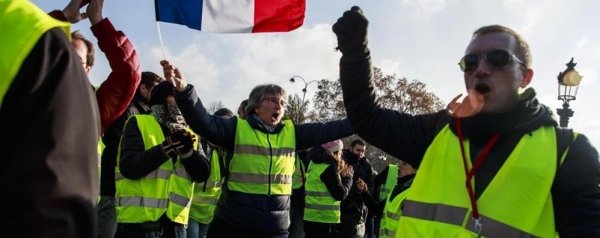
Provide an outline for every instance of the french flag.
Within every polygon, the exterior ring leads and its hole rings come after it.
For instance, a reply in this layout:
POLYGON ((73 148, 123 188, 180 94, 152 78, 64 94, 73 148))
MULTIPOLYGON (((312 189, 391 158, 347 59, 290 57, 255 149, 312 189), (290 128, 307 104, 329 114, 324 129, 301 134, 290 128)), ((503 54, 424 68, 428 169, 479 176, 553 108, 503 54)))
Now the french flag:
POLYGON ((155 0, 156 20, 166 22, 185 25, 190 28, 206 32, 225 33, 247 33, 270 32, 285 32, 293 30, 299 27, 303 24, 305 15, 305 0, 155 0))

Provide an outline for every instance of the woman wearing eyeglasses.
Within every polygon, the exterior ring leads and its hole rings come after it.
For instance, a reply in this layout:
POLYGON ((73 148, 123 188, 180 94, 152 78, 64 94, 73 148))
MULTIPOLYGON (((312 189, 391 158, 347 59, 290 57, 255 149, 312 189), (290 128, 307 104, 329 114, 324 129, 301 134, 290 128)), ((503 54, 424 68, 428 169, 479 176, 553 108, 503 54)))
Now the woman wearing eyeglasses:
POLYGON ((512 29, 498 25, 484 26, 475 31, 459 64, 463 72, 465 87, 469 94, 461 103, 453 101, 448 109, 430 114, 414 115, 383 108, 377 104, 371 81, 371 58, 367 43, 368 20, 357 6, 342 15, 333 26, 342 56, 340 60, 340 78, 348 117, 360 137, 393 156, 401 158, 419 170, 402 207, 402 213, 396 237, 555 237, 557 233, 562 237, 600 237, 600 164, 597 151, 585 136, 557 126, 550 109, 538 102, 534 89, 528 88, 533 76, 531 54, 527 42, 512 29))
POLYGON ((187 85, 180 72, 167 61, 161 61, 166 79, 175 84, 177 89, 176 101, 190 127, 208 141, 233 153, 233 158, 229 161, 220 198, 207 234, 208 237, 287 237, 290 220, 289 215, 290 197, 292 190, 292 175, 294 171, 295 151, 309 148, 333 140, 351 135, 354 131, 347 120, 340 120, 323 123, 311 123, 294 125, 291 120, 282 120, 285 112, 287 94, 280 86, 272 84, 257 85, 250 93, 246 109, 247 119, 236 118, 225 119, 209 115, 196 94, 192 85, 187 85))

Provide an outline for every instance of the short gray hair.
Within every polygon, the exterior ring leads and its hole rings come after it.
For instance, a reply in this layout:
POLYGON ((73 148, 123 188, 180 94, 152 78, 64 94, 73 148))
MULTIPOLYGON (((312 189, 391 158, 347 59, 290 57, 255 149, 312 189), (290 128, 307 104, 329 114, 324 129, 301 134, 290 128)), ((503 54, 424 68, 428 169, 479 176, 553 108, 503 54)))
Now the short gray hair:
POLYGON ((248 99, 248 103, 245 109, 247 115, 255 114, 255 109, 259 107, 265 95, 280 95, 284 98, 288 97, 287 96, 286 91, 281 87, 277 85, 273 84, 262 84, 254 87, 250 94, 248 99))

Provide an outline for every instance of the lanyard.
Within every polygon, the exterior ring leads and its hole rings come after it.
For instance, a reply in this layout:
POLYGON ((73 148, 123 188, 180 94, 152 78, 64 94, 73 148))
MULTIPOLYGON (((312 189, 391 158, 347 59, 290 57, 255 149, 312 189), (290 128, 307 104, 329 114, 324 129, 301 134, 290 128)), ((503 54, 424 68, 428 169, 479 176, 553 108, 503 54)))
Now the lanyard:
POLYGON ((456 122, 456 128, 457 134, 459 141, 464 168, 466 176, 466 185, 471 205, 472 211, 472 218, 475 224, 475 228, 480 238, 482 229, 483 224, 481 222, 475 196, 474 190, 472 186, 472 178, 474 177, 475 173, 483 163, 483 162, 487 157, 491 149, 496 143, 501 135, 497 131, 487 143, 477 157, 471 169, 468 168, 467 160, 465 154, 461 124, 461 119, 457 117, 456 122))

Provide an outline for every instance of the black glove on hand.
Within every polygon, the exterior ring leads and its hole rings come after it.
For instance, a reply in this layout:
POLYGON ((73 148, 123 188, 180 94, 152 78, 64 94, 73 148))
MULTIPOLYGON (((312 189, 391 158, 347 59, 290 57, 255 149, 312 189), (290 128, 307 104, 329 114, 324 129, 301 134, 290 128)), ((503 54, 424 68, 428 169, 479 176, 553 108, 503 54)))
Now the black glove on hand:
POLYGON ((167 156, 171 158, 175 158, 179 155, 181 158, 185 158, 189 157, 193 153, 194 135, 184 130, 179 130, 170 134, 161 145, 162 145, 163 150, 167 156))
POLYGON ((361 10, 358 6, 354 6, 348 11, 344 12, 343 16, 339 18, 332 28, 337 37, 338 45, 337 49, 338 49, 345 55, 358 51, 364 51, 367 44, 367 37, 368 21, 361 10))

